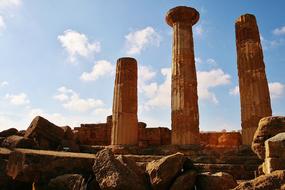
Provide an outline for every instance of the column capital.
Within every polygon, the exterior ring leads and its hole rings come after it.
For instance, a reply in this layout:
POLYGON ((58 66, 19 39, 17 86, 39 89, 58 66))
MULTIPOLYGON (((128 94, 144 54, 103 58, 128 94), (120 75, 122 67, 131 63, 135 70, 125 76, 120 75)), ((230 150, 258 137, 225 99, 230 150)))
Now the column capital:
POLYGON ((191 7, 183 6, 179 6, 174 8, 173 8, 168 11, 166 15, 166 20, 167 24, 171 26, 172 27, 174 23, 180 22, 185 23, 189 23, 193 25, 197 23, 199 19, 199 12, 195 9, 191 7))

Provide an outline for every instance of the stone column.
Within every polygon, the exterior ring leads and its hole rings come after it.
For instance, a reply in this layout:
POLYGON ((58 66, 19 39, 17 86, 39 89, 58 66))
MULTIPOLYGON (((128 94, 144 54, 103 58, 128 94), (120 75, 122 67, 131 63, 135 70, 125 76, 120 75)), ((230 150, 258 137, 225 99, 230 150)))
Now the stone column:
POLYGON ((118 59, 116 69, 116 76, 115 81, 113 102, 112 119, 112 124, 111 145, 134 145, 138 143, 138 130, 137 107, 137 61, 133 58, 126 57, 118 59))
POLYGON ((167 24, 173 27, 173 37, 172 60, 172 72, 171 95, 171 109, 172 143, 180 145, 187 144, 199 144, 199 115, 198 106, 197 83, 196 70, 195 66, 193 38, 192 26, 199 20, 199 15, 198 11, 190 7, 180 6, 169 10, 166 16, 166 20, 167 24))
POLYGON ((259 31, 256 20, 255 16, 250 14, 246 14, 241 16, 237 19, 235 24, 236 36, 237 58, 238 71, 239 81, 240 99, 241 105, 241 116, 242 136, 243 144, 251 144, 255 132, 258 126, 259 120, 264 117, 272 115, 271 105, 268 84, 265 71, 265 65, 263 59, 263 53, 261 44, 260 40, 259 31))

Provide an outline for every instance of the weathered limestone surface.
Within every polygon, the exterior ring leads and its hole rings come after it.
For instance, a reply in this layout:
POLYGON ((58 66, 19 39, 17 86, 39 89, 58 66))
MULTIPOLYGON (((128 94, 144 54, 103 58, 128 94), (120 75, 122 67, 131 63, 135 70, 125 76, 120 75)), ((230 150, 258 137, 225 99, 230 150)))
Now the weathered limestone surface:
POLYGON ((13 135, 11 136, 10 136, 6 138, 5 139, 2 143, 3 148, 4 147, 11 148, 32 148, 36 147, 36 144, 33 139, 26 138, 21 136, 13 135))
POLYGON ((278 134, 278 133, 285 132, 285 117, 277 116, 273 116, 275 117, 266 117, 261 119, 259 123, 259 125, 254 135, 253 141, 252 144, 252 149, 257 155, 261 160, 265 159, 265 141, 270 138, 278 134))
POLYGON ((18 132, 18 130, 14 128, 9 128, 9 129, 1 131, 0 133, 0 137, 7 137, 12 135, 16 135, 18 132))
POLYGON ((57 149, 57 148, 61 143, 61 142, 64 137, 65 133, 63 129, 50 122, 44 118, 40 116, 36 116, 33 120, 27 130, 24 137, 27 138, 35 139, 40 147, 46 149, 57 149))
POLYGON ((195 183, 196 181, 197 171, 193 170, 189 170, 189 171, 184 172, 179 176, 175 179, 174 183, 172 184, 170 190, 185 190, 194 189, 195 183))
POLYGON ((254 179, 249 181, 243 182, 237 186, 234 190, 274 190, 281 189, 281 187, 284 183, 285 185, 285 170, 277 170, 270 174, 260 176, 254 179))
POLYGON ((53 151, 40 150, 24 149, 14 149, 14 151, 10 153, 8 162, 7 167, 7 174, 14 179, 25 182, 47 182, 48 180, 57 176, 69 173, 75 173, 87 175, 92 173, 92 166, 94 162, 95 156, 94 154, 74 153, 61 152, 53 151))
POLYGON ((237 61, 238 66, 239 84, 240 95, 241 109, 241 114, 242 136, 243 144, 251 144, 255 130, 257 129, 259 120, 264 117, 271 116, 272 114, 270 98, 268 84, 265 71, 265 65, 263 59, 263 53, 257 24, 255 16, 250 14, 246 14, 241 16, 237 19, 235 24, 236 32, 237 61))
POLYGON ((139 127, 139 137, 138 135, 139 145, 141 147, 156 146, 163 145, 167 145, 171 144, 171 130, 165 127, 151 128, 145 128, 139 127))
POLYGON ((174 32, 173 37, 172 62, 172 72, 171 95, 171 108, 172 144, 199 144, 199 116, 198 105, 197 82, 194 53, 193 36, 192 27, 199 19, 199 15, 198 11, 190 7, 180 6, 169 10, 166 16, 166 22, 172 27, 174 32))
POLYGON ((196 184, 197 189, 206 190, 228 190, 233 188, 237 186, 237 184, 233 177, 229 174, 224 172, 220 172, 213 174, 209 173, 202 173, 197 175, 197 179, 196 184))
POLYGON ((265 159, 263 165, 263 171, 265 174, 269 174, 276 170, 284 170, 285 168, 285 133, 283 132, 284 133, 280 133, 273 137, 265 141, 265 159))
MULTIPOLYGON (((186 157, 181 153, 178 153, 171 155, 161 158, 161 159, 150 162, 146 165, 146 172, 149 174, 152 187, 153 190, 166 190, 170 188, 171 184, 175 178, 181 174, 182 169, 184 169, 185 167, 186 157)), ((186 168, 187 169, 194 169, 192 168, 186 168)))
MULTIPOLYGON (((130 189, 145 190, 147 189, 146 185, 140 175, 139 177, 136 172, 131 168, 133 167, 129 167, 129 164, 124 164, 120 161, 116 159, 113 153, 108 149, 104 149, 96 154, 95 162, 94 163, 93 168, 94 174, 99 185, 102 190, 130 189)), ((126 159, 128 158, 123 158, 126 159)))
POLYGON ((66 174, 59 176, 55 178, 51 179, 48 185, 49 190, 50 189, 57 190, 63 190, 61 189, 68 190, 83 190, 86 185, 86 182, 83 176, 78 174, 66 174))
POLYGON ((200 134, 200 143, 206 146, 211 147, 237 147, 241 145, 241 136, 240 132, 203 132, 201 133, 200 134))
POLYGON ((125 57, 118 59, 116 69, 116 76, 114 89, 113 106, 112 123, 113 123, 111 139, 111 145, 136 145, 138 142, 138 130, 137 107, 137 61, 133 58, 125 57))

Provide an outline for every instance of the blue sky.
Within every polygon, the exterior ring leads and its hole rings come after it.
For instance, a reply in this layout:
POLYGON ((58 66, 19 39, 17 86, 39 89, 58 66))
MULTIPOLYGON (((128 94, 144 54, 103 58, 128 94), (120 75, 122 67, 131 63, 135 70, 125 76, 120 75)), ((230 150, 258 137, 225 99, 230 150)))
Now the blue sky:
POLYGON ((92 123, 104 121, 107 115, 111 114, 113 92, 115 63, 117 59, 124 56, 131 56, 137 59, 139 66, 139 119, 147 123, 149 127, 156 127, 161 126, 170 127, 170 77, 172 30, 165 22, 165 14, 170 8, 180 5, 195 7, 200 13, 200 20, 194 27, 195 54, 199 91, 200 129, 204 131, 240 130, 240 107, 238 90, 234 22, 239 16, 246 13, 254 14, 257 19, 261 35, 274 115, 285 115, 285 79, 284 75, 285 65, 285 17, 284 13, 285 1, 277 0, 273 3, 265 0, 214 1, 210 0, 194 0, 190 1, 176 0, 106 0, 87 0, 83 1, 67 0, 56 1, 30 0, 0 0, 0 130, 11 127, 26 129, 33 117, 39 114, 59 125, 79 126, 80 123, 92 123))

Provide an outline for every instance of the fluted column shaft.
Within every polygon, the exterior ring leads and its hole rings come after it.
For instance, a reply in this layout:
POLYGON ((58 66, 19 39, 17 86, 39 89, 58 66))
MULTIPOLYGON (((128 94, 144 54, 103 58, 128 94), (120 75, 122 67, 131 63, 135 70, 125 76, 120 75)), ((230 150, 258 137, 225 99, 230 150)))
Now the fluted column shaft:
POLYGON ((258 126, 259 120, 264 117, 272 115, 270 97, 267 79, 265 71, 265 65, 263 59, 263 54, 262 47, 260 41, 259 31, 256 20, 254 15, 247 14, 239 17, 236 22, 235 26, 236 30, 237 62, 238 66, 239 86, 240 92, 242 136, 243 144, 251 144, 254 134, 258 126))
POLYGON ((135 59, 131 58, 121 58, 117 61, 116 70, 116 76, 115 81, 113 102, 112 119, 112 125, 111 145, 134 145, 138 143, 138 130, 137 107, 137 63, 135 59))
POLYGON ((168 24, 173 27, 173 37, 172 60, 172 72, 171 95, 171 109, 172 143, 181 145, 186 144, 199 144, 199 115, 198 106, 197 83, 196 70, 195 65, 192 26, 199 20, 199 13, 195 9, 188 7, 177 7, 168 11, 166 19, 168 24))

